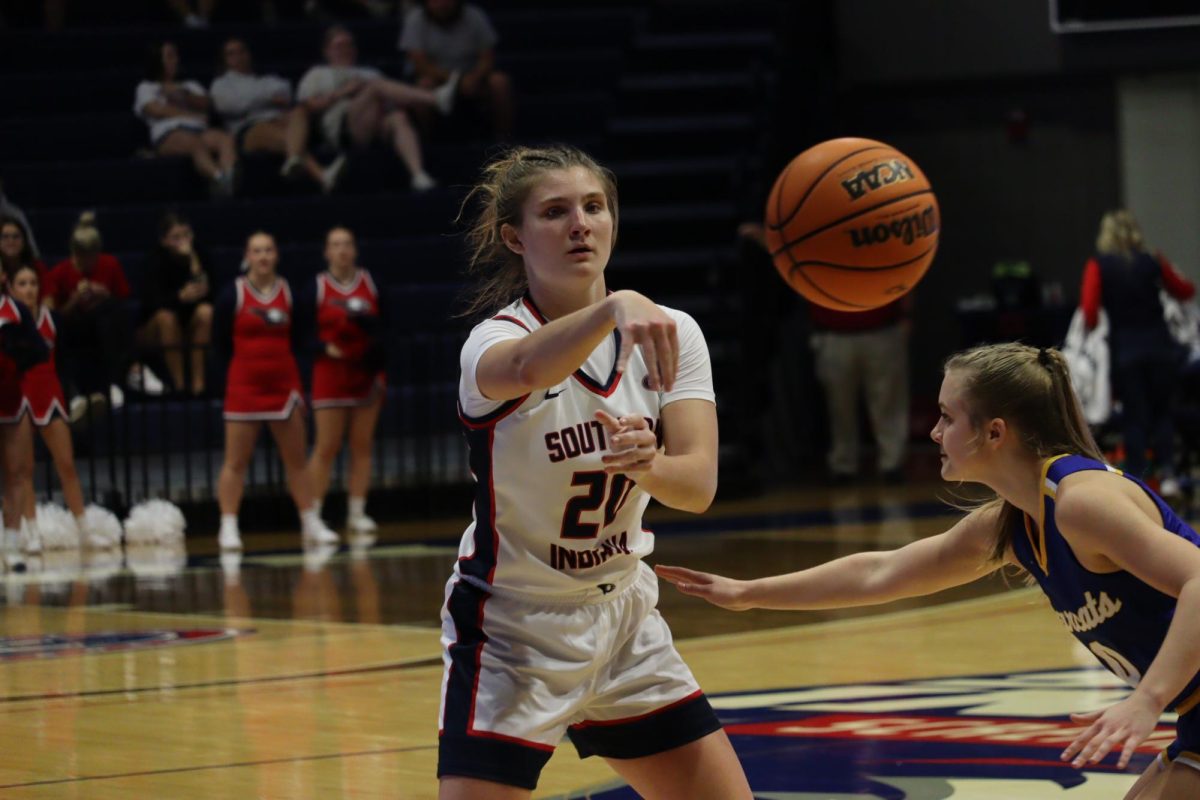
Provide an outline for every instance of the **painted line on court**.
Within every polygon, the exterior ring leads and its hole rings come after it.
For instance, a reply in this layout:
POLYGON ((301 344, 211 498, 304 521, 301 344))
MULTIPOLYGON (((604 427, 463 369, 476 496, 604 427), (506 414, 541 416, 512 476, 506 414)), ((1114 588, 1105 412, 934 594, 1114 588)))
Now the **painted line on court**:
POLYGON ((0 785, 0 789, 10 789, 116 779, 248 767, 253 767, 273 764, 294 763, 323 760, 415 752, 437 749, 437 744, 394 748, 383 748, 367 750, 259 760, 140 771, 83 776, 0 785))
POLYGON ((212 688, 333 678, 392 671, 401 671, 442 665, 441 655, 434 657, 429 657, 354 668, 251 678, 218 680, 186 684, 116 688, 74 692, 48 693, 0 697, 0 705, 25 702, 86 698, 128 694, 142 694, 154 692, 175 692, 195 689, 212 688))

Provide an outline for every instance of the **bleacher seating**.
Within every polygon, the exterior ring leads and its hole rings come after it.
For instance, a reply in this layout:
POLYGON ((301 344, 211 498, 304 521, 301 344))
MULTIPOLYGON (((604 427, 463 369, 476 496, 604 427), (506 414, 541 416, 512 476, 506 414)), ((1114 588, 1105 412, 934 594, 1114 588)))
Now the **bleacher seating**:
MULTIPOLYGON (((468 321, 456 315, 462 288, 463 245, 453 223, 463 196, 492 145, 473 132, 425 143, 427 166, 441 187, 422 195, 407 192, 405 171, 387 151, 355 154, 340 192, 330 196, 279 179, 277 158, 247 158, 241 194, 231 201, 212 202, 186 159, 147 158, 145 128, 130 111, 147 43, 168 38, 179 43, 185 73, 209 84, 220 42, 235 33, 250 42, 259 71, 280 73, 294 81, 318 58, 322 24, 307 20, 221 22, 200 32, 173 25, 153 2, 142 0, 86 27, 55 33, 26 29, 0 30, 0 67, 5 73, 4 115, 0 115, 0 173, 7 196, 26 210, 49 264, 63 256, 68 235, 81 209, 95 208, 106 249, 118 254, 135 289, 145 279, 144 255, 154 240, 158 216, 166 206, 176 206, 192 219, 199 244, 211 252, 217 286, 236 275, 246 234, 261 228, 275 234, 281 248, 281 270, 298 286, 323 267, 320 241, 332 224, 347 224, 358 235, 361 257, 384 291, 393 333, 389 357, 389 408, 382 431, 446 430, 453 427, 457 342, 468 321), (149 24, 134 23, 138 9, 161 14, 149 24)), ((756 165, 765 94, 770 88, 772 3, 761 0, 730 3, 645 3, 626 0, 580 4, 532 0, 482 0, 502 37, 497 60, 513 77, 517 92, 518 141, 566 140, 590 150, 617 172, 621 195, 620 241, 611 266, 611 286, 637 288, 702 316, 716 359, 725 298, 717 295, 718 272, 730 258, 744 173, 756 165)), ((168 431, 161 444, 175 448, 189 424, 184 402, 141 404, 132 396, 128 412, 154 415, 127 423, 133 443, 149 447, 154 429, 168 431)), ((403 77, 404 63, 396 48, 398 20, 353 20, 361 61, 403 77)), ((715 365, 718 384, 736 380, 736 362, 715 365)))

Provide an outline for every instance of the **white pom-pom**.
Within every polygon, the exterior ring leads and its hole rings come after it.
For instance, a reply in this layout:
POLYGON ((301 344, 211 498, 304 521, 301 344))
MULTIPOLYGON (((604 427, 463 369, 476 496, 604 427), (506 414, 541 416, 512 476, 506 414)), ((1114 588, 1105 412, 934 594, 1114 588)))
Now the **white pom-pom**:
POLYGON ((80 532, 72 514, 66 509, 54 504, 39 504, 36 509, 36 522, 42 546, 45 550, 55 550, 71 548, 76 548, 80 546, 80 532))
POLYGON ((166 544, 182 542, 186 523, 181 510, 169 501, 158 499, 153 499, 138 504, 132 508, 125 522, 125 534, 127 544, 166 544))
POLYGON ((96 504, 89 504, 85 510, 83 528, 83 541, 86 546, 99 549, 119 547, 122 537, 122 528, 120 520, 114 513, 96 504))

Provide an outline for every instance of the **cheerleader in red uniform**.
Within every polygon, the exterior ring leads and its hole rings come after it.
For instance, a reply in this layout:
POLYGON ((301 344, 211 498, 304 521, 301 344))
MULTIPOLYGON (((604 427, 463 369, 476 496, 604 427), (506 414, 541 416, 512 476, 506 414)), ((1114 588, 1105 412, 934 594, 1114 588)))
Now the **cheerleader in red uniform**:
POLYGON ((278 252, 273 236, 259 231, 248 238, 245 256, 248 272, 223 294, 216 311, 214 343, 228 363, 224 412, 225 426, 225 456, 218 483, 218 496, 221 513, 219 543, 222 550, 242 549, 237 519, 245 476, 261 425, 267 423, 284 465, 289 490, 300 515, 304 543, 335 544, 338 537, 321 522, 315 504, 305 461, 306 448, 302 390, 299 371, 293 353, 293 338, 297 333, 291 292, 286 279, 277 274, 278 252))
MULTIPOLYGON (((53 316, 47 307, 38 303, 40 284, 36 270, 28 266, 19 267, 13 278, 11 290, 14 298, 26 306, 36 320, 37 331, 48 348, 50 357, 25 371, 21 378, 21 390, 30 421, 38 430, 52 458, 62 487, 64 502, 75 518, 81 541, 86 544, 85 506, 83 493, 75 465, 71 435, 67 424, 66 401, 56 370, 55 352, 57 329, 53 316)), ((26 518, 35 516, 35 500, 31 481, 25 502, 25 514, 26 518)))
POLYGON ((308 467, 319 508, 329 485, 332 465, 345 440, 349 441, 350 465, 347 481, 348 505, 347 527, 352 534, 371 535, 377 524, 364 512, 370 478, 372 445, 385 391, 382 351, 379 339, 381 327, 379 294, 369 273, 356 265, 357 251, 353 233, 345 227, 335 227, 327 233, 325 252, 328 269, 317 276, 315 302, 318 345, 312 371, 312 404, 315 411, 316 442, 308 467))
POLYGON ((37 553, 42 549, 35 518, 27 512, 29 500, 26 495, 32 493, 33 453, 32 426, 27 419, 25 401, 21 391, 21 377, 24 372, 47 357, 46 345, 38 334, 32 317, 27 309, 7 294, 0 293, 0 448, 2 455, 7 561, 14 566, 20 562, 20 553, 37 553))

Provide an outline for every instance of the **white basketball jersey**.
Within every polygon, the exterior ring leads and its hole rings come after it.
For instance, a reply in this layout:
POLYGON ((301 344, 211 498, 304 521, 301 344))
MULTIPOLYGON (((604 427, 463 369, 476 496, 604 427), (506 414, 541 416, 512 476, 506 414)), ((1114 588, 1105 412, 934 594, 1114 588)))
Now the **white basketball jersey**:
POLYGON ((472 524, 465 530, 455 570, 461 577, 480 587, 540 594, 561 594, 616 582, 653 549, 653 534, 642 527, 642 516, 650 498, 629 476, 605 474, 602 456, 608 452, 608 433, 594 415, 600 409, 616 417, 638 414, 645 417, 662 442, 661 408, 682 398, 715 401, 708 351, 698 324, 685 312, 663 308, 676 322, 680 349, 677 383, 669 394, 646 388, 647 369, 640 348, 635 348, 624 374, 615 372, 620 334, 612 333, 565 382, 499 404, 482 396, 474 376, 481 355, 496 342, 524 337, 546 321, 528 296, 474 328, 462 351, 459 391, 460 417, 465 426, 476 489, 472 524))

